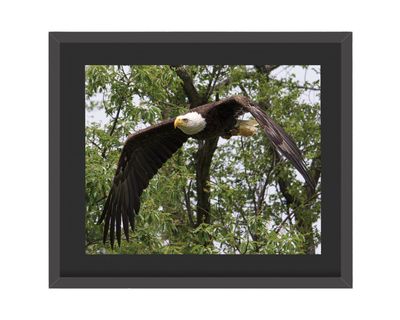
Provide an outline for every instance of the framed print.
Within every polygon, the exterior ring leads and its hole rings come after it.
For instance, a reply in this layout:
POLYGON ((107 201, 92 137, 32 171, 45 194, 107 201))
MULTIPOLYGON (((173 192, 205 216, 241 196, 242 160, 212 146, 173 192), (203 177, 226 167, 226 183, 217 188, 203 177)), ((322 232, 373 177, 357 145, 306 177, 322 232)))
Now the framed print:
POLYGON ((49 286, 53 288, 76 287, 261 287, 352 287, 352 135, 352 36, 350 32, 313 33, 87 33, 51 32, 49 36, 50 74, 50 213, 50 263, 49 286))

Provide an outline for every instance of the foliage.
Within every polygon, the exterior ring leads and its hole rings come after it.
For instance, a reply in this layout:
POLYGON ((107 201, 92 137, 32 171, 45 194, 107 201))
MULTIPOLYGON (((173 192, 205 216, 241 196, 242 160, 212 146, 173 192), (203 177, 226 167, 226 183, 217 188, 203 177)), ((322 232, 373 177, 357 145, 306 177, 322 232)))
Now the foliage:
MULTIPOLYGON (((176 67, 168 66, 108 66, 95 65, 86 67, 86 210, 86 253, 91 254, 112 253, 135 254, 300 254, 313 253, 320 242, 320 231, 316 224, 320 218, 320 182, 315 194, 309 195, 302 179, 289 163, 274 152, 264 134, 260 132, 252 138, 234 137, 228 140, 220 139, 212 160, 209 187, 211 208, 210 213, 211 223, 196 224, 196 154, 199 142, 191 139, 161 168, 141 197, 142 204, 130 242, 123 240, 120 248, 111 249, 108 243, 102 244, 102 226, 96 224, 112 182, 121 148, 126 137, 134 131, 162 120, 188 112, 189 100, 176 67), (89 116, 96 116, 96 121, 91 121, 89 116)), ((253 66, 181 66, 190 77, 199 95, 209 102, 236 94, 245 94, 261 104, 277 123, 282 125, 300 147, 314 176, 320 181, 320 130, 319 68, 308 66, 276 66, 268 70, 253 66), (298 80, 296 73, 314 72, 317 80, 310 82, 298 80)))

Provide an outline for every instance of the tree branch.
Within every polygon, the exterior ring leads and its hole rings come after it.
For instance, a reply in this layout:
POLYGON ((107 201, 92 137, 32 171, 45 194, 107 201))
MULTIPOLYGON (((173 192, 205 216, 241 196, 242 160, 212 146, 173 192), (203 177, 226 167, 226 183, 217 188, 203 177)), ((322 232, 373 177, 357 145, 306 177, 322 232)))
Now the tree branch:
POLYGON ((191 207, 190 198, 190 193, 192 182, 192 180, 190 180, 188 188, 188 190, 186 193, 186 189, 187 188, 183 187, 184 198, 188 216, 191 226, 194 227, 195 225, 193 218, 193 212, 191 207))
POLYGON ((271 72, 281 66, 279 65, 255 65, 254 67, 260 72, 268 76, 269 76, 271 72))
POLYGON ((189 100, 189 102, 191 106, 191 108, 201 105, 205 103, 203 99, 198 92, 193 83, 193 80, 190 75, 187 71, 183 66, 174 66, 170 67, 173 68, 177 74, 179 78, 183 81, 182 86, 185 93, 189 100))
POLYGON ((214 67, 213 70, 212 77, 209 82, 205 95, 206 99, 208 100, 210 97, 215 88, 216 84, 217 81, 221 73, 222 67, 214 67))
POLYGON ((264 201, 265 194, 270 181, 270 177, 274 167, 275 160, 274 158, 273 165, 271 165, 266 175, 265 181, 263 185, 260 193, 258 197, 257 206, 259 214, 260 213, 262 212, 262 208, 264 201))
MULTIPOLYGON (((312 222, 310 219, 306 219, 301 213, 310 204, 310 200, 316 196, 315 190, 312 190, 310 186, 305 183, 303 186, 307 194, 307 198, 304 202, 300 199, 295 197, 290 193, 288 184, 283 178, 278 176, 278 182, 279 188, 286 201, 287 207, 294 206, 295 208, 292 213, 285 218, 277 229, 277 233, 281 229, 284 223, 293 215, 295 216, 296 220, 296 226, 299 231, 303 234, 305 234, 306 240, 306 250, 308 254, 315 254, 314 235, 312 229, 312 222)), ((318 184, 319 179, 320 175, 320 156, 317 156, 312 162, 310 173, 316 184, 318 184)), ((280 158, 279 154, 276 155, 280 158)))
MULTIPOLYGON (((116 128, 117 123, 119 119, 119 117, 122 107, 122 103, 120 103, 118 107, 116 115, 113 121, 113 124, 111 129, 109 133, 109 136, 112 136, 116 128)), ((102 154, 101 154, 103 158, 106 158, 106 153, 108 148, 106 147, 104 147, 102 154)))

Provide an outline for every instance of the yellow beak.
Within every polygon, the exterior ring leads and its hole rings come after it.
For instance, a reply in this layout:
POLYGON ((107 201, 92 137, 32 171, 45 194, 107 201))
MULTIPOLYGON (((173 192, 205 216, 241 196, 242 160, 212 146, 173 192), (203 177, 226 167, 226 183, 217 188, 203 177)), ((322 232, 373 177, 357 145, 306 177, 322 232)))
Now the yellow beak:
POLYGON ((181 118, 177 117, 174 122, 174 128, 176 128, 183 124, 184 122, 181 118))

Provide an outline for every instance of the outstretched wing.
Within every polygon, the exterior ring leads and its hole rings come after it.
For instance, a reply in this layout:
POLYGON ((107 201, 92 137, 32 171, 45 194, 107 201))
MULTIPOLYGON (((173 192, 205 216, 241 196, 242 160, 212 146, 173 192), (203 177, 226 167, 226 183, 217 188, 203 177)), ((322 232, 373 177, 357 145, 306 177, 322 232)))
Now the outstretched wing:
POLYGON ((244 110, 251 113, 263 129, 265 133, 275 148, 289 160, 291 161, 294 166, 300 173, 304 178, 307 183, 314 191, 315 187, 315 183, 309 174, 304 160, 301 152, 291 137, 276 123, 258 106, 254 104, 247 103, 242 106, 244 110))
POLYGON ((235 120, 240 115, 247 112, 251 113, 252 115, 263 129, 268 138, 271 142, 275 149, 288 159, 300 173, 311 188, 315 191, 315 183, 309 174, 301 152, 291 137, 276 123, 268 116, 262 108, 255 103, 251 102, 249 98, 237 95, 223 100, 198 107, 197 109, 206 109, 209 114, 212 117, 224 119, 231 119, 235 120))
POLYGON ((174 118, 149 127, 142 130, 128 137, 123 148, 110 192, 104 206, 102 214, 97 224, 99 224, 105 221, 103 236, 103 242, 105 243, 109 233, 112 248, 116 237, 119 246, 121 241, 121 223, 126 238, 129 242, 129 223, 133 231, 135 223, 135 214, 138 214, 140 207, 140 197, 143 191, 148 185, 151 178, 156 174, 158 170, 183 144, 189 138, 180 130, 174 129, 174 118))

